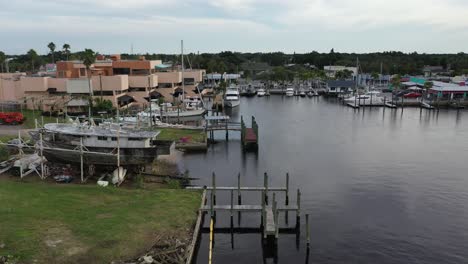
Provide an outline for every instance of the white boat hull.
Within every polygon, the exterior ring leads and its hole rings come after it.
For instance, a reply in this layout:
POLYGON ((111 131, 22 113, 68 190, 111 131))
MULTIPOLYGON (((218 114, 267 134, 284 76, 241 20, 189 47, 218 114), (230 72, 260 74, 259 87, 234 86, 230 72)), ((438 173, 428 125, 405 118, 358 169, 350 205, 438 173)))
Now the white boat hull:
POLYGON ((230 100, 228 101, 224 101, 224 105, 225 107, 229 107, 231 108, 236 107, 240 105, 240 100, 230 100))

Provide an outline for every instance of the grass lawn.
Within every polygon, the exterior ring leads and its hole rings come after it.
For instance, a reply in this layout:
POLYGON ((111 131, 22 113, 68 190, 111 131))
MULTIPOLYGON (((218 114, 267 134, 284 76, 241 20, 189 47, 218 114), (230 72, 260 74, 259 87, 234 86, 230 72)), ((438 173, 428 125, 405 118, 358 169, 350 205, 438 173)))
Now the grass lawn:
POLYGON ((153 245, 155 237, 162 234, 186 234, 195 221, 197 210, 201 200, 201 193, 178 189, 129 189, 109 187, 105 188, 92 185, 79 185, 75 184, 63 185, 41 182, 21 182, 3 177, 0 181, 0 244, 5 244, 0 250, 0 255, 12 255, 18 258, 20 263, 109 263, 113 260, 125 260, 143 253, 153 245))
POLYGON ((23 110, 23 114, 26 119, 22 127, 25 128, 29 129, 31 128, 35 128, 35 119, 37 119, 38 123, 41 124, 43 117, 44 124, 49 123, 54 123, 57 121, 57 117, 59 122, 64 122, 64 118, 62 117, 58 117, 42 116, 42 112, 37 110, 36 111, 28 110, 23 110))
POLYGON ((204 130, 181 129, 179 129, 181 128, 158 128, 156 129, 161 131, 161 132, 158 137, 159 140, 169 140, 177 142, 179 142, 181 138, 185 137, 189 138, 188 142, 192 142, 201 143, 205 142, 206 135, 204 131, 204 130))

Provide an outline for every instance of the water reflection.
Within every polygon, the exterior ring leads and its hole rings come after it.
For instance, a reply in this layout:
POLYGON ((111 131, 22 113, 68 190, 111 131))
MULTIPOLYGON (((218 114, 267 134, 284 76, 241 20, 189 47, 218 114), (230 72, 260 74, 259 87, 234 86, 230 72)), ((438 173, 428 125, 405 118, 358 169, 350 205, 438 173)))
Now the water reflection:
MULTIPOLYGON (((466 175, 466 156, 468 152, 468 125, 463 120, 464 110, 428 110, 416 108, 395 109, 371 108, 356 111, 332 99, 322 98, 289 98, 273 95, 269 98, 243 98, 239 109, 225 110, 235 121, 239 121, 241 115, 248 116, 254 115, 259 123, 260 141, 258 154, 242 152, 238 134, 230 133, 229 142, 224 142, 224 134, 215 135, 221 141, 212 146, 206 154, 180 155, 182 167, 190 170, 191 176, 201 178, 199 184, 209 184, 211 172, 216 171, 219 185, 236 185, 239 171, 243 186, 262 186, 263 172, 268 171, 271 178, 271 185, 283 184, 285 172, 291 172, 291 189, 301 188, 303 195, 303 212, 311 215, 312 238, 310 255, 307 255, 304 234, 281 234, 277 244, 277 263, 301 263, 307 261, 321 263, 465 263, 468 256, 465 246, 468 242, 468 225, 465 220, 468 213, 468 179, 466 175)), ((216 234, 215 263, 260 263, 265 261, 260 234, 216 234)), ((243 214, 241 220, 235 221, 241 227, 259 227, 258 216, 243 214)), ((198 263, 207 263, 207 235, 203 233, 197 258, 198 263)), ((218 216, 218 226, 230 226, 230 218, 218 216)), ((258 197, 246 195, 245 201, 258 201, 258 197)), ((295 223, 281 217, 281 223, 287 225, 295 223)), ((219 196, 220 201, 228 201, 229 197, 219 196)))

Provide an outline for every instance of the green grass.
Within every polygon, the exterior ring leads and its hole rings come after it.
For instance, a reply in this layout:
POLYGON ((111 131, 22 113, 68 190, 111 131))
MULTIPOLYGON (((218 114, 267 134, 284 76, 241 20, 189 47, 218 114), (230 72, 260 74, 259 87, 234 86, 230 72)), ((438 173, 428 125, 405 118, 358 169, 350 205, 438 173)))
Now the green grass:
POLYGON ((189 142, 203 143, 205 140, 206 135, 204 131, 202 130, 181 129, 177 128, 156 128, 161 131, 161 132, 158 137, 159 140, 168 140, 172 141, 179 142, 181 138, 185 137, 189 138, 189 142))
POLYGON ((23 110, 23 114, 26 119, 23 124, 23 128, 32 129, 30 128, 35 128, 35 119, 37 119, 39 125, 40 124, 41 124, 43 119, 44 124, 49 123, 54 123, 57 121, 57 117, 59 122, 64 122, 64 118, 62 117, 58 117, 42 116, 42 112, 41 111, 23 110))
POLYGON ((95 186, 74 184, 62 185, 40 182, 19 182, 3 178, 0 182, 0 244, 4 243, 4 248, 0 248, 0 255, 13 255, 23 263, 37 262, 35 263, 109 263, 113 260, 125 260, 142 254, 153 245, 155 236, 163 234, 181 234, 191 228, 196 218, 196 212, 201 200, 200 193, 183 190, 161 189, 152 190, 115 188, 111 187, 104 188, 95 186))

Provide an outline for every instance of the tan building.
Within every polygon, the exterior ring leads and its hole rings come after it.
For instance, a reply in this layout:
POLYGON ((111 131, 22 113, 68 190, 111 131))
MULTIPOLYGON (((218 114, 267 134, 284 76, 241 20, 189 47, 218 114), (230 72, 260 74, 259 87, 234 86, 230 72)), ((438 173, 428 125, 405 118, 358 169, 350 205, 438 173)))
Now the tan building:
MULTIPOLYGON (((27 108, 45 111, 65 111, 66 106, 79 111, 88 106, 84 99, 91 91, 94 97, 100 97, 111 101, 115 107, 122 109, 133 107, 146 107, 149 98, 157 98, 161 96, 168 102, 176 100, 173 95, 182 92, 182 73, 179 69, 174 71, 156 67, 163 64, 160 60, 146 60, 143 56, 136 60, 121 60, 119 55, 113 55, 108 58, 100 55, 88 71, 82 61, 57 61, 56 77, 38 76, 27 76, 23 73, 7 74, 2 74, 0 82, 0 101, 12 101, 23 102, 27 108), (91 83, 87 80, 91 75, 91 83)), ((187 96, 193 96, 196 87, 203 79, 205 70, 185 70, 184 75, 185 92, 187 96)))

